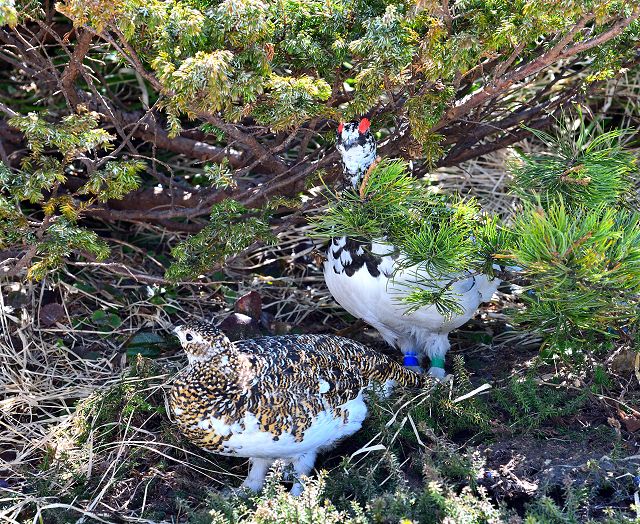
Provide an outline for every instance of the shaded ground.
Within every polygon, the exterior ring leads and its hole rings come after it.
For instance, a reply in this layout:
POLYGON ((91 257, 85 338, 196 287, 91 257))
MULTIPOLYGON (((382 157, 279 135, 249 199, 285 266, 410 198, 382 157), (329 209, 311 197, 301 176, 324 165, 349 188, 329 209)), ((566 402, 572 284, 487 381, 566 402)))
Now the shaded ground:
MULTIPOLYGON (((211 522, 210 509, 239 513, 243 503, 215 495, 239 484, 246 473, 245 461, 212 456, 184 441, 166 414, 166 395, 173 374, 185 361, 171 331, 173 324, 190 317, 220 320, 234 312, 255 318, 239 328, 234 336, 294 332, 339 332, 400 358, 373 330, 349 317, 332 303, 309 251, 289 253, 253 255, 253 261, 271 260, 258 276, 230 271, 197 284, 146 283, 115 275, 106 267, 71 266, 59 279, 27 286, 2 282, 0 361, 0 517, 10 522, 75 522, 83 514, 88 521, 127 522, 211 522)), ((357 501, 373 522, 397 522, 402 518, 422 522, 519 522, 527 515, 531 522, 582 522, 605 519, 610 511, 623 511, 606 522, 622 522, 620 515, 635 516, 630 508, 640 484, 640 469, 637 354, 630 345, 605 346, 567 361, 539 359, 539 341, 529 333, 513 331, 504 312, 518 304, 508 285, 495 301, 451 337, 452 349, 446 363, 454 378, 429 399, 409 392, 374 405, 363 430, 317 460, 317 469, 329 470, 320 500, 329 497, 340 511, 348 512, 357 501), (456 399, 487 383, 492 387, 457 403, 456 399)), ((120 256, 130 266, 153 272, 156 263, 146 257, 156 238, 142 234, 120 256)), ((246 509, 250 514, 262 502, 254 500, 246 509)))

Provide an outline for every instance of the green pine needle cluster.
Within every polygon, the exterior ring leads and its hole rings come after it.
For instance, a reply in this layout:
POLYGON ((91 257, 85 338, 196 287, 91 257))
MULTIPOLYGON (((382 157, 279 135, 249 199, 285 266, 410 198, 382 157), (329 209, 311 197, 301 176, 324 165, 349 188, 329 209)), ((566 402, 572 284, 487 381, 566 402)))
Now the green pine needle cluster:
POLYGON ((569 207, 576 205, 590 207, 628 201, 634 193, 632 175, 637 172, 637 160, 634 154, 620 147, 620 140, 624 133, 620 130, 602 131, 595 121, 587 126, 583 119, 579 119, 579 129, 574 133, 566 124, 560 125, 556 136, 539 130, 529 129, 545 146, 545 150, 542 154, 530 155, 520 155, 519 162, 512 164, 512 171, 515 178, 515 188, 519 195, 527 200, 536 197, 546 205, 560 196, 569 207))
POLYGON ((640 294, 640 213, 601 206, 590 209, 582 207, 570 209, 560 198, 546 208, 529 208, 515 223, 516 237, 520 239, 513 251, 514 257, 524 270, 531 283, 531 292, 523 295, 527 308, 519 318, 553 340, 586 339, 588 331, 598 331, 604 334, 621 328, 628 323, 637 323, 638 315, 637 301, 640 294))
POLYGON ((418 276, 415 287, 408 289, 404 299, 408 312, 426 305, 434 305, 443 315, 452 315, 459 310, 455 294, 449 289, 460 278, 468 278, 468 271, 493 275, 493 263, 499 260, 495 257, 505 251, 510 236, 497 217, 490 217, 482 212, 477 202, 455 196, 437 194, 422 182, 411 177, 405 163, 395 160, 383 160, 371 171, 361 195, 359 191, 347 190, 332 202, 324 214, 313 219, 314 234, 323 238, 346 236, 367 241, 375 241, 389 246, 389 254, 401 254, 396 263, 396 271, 415 271, 418 276))

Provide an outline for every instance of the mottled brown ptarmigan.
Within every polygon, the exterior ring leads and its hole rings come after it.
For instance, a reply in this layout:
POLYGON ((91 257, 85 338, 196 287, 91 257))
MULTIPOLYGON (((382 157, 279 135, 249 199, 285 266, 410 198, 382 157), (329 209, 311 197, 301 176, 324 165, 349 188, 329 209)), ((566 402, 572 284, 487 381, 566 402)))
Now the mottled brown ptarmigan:
POLYGON ((175 419, 181 430, 192 442, 214 453, 250 458, 251 468, 243 486, 257 491, 262 487, 269 468, 276 459, 292 464, 296 479, 291 493, 298 494, 303 490, 299 478, 310 473, 318 453, 359 430, 367 414, 364 391, 372 384, 378 384, 387 392, 395 383, 409 387, 421 387, 431 384, 428 378, 408 370, 389 358, 349 339, 330 335, 293 335, 268 337, 232 342, 217 328, 205 322, 195 321, 179 327, 175 331, 189 359, 189 365, 179 373, 170 394, 170 403, 175 419))

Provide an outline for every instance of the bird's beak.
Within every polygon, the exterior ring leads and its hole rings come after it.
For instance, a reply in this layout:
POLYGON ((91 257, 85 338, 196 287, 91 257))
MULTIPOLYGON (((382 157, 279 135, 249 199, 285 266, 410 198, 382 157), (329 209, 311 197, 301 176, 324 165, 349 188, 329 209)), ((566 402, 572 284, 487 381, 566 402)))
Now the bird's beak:
POLYGON ((182 326, 178 325, 180 326, 175 326, 173 330, 171 331, 178 337, 182 330, 182 326))

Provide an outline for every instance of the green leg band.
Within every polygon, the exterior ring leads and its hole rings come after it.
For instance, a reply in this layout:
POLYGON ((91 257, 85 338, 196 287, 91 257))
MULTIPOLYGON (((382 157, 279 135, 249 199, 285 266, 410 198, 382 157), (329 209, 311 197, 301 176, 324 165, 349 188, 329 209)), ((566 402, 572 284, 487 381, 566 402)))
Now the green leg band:
POLYGON ((430 358, 430 362, 432 367, 440 368, 444 369, 445 363, 445 358, 435 356, 430 358))

